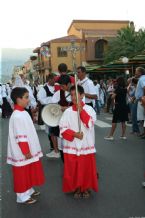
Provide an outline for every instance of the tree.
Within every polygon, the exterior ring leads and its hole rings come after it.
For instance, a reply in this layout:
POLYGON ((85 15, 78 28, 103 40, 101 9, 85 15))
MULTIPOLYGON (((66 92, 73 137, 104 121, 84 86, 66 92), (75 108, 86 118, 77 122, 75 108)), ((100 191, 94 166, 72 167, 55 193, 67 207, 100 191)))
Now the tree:
POLYGON ((119 59, 119 58, 124 56, 130 58, 137 55, 137 54, 141 54, 144 50, 145 52, 145 31, 144 29, 140 29, 137 33, 135 30, 134 24, 131 22, 129 26, 118 31, 117 37, 109 41, 107 50, 104 57, 105 58, 105 62, 108 62, 119 59))

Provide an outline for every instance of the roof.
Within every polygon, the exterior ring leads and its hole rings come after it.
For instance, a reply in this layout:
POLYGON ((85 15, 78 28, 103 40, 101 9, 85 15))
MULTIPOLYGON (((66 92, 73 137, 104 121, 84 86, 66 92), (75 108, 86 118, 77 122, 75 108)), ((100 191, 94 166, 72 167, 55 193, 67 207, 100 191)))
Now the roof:
POLYGON ((116 36, 117 35, 117 31, 119 30, 112 30, 114 29, 110 30, 104 30, 100 29, 96 30, 92 29, 82 29, 82 31, 83 33, 92 35, 95 34, 103 36, 108 36, 106 35, 112 36, 116 36))
POLYGON ((135 60, 145 61, 145 52, 143 52, 143 54, 138 55, 132 58, 132 60, 136 61, 135 60))
MULTIPOLYGON (((100 66, 98 65, 94 66, 90 66, 86 67, 86 71, 92 73, 97 73, 101 72, 103 73, 110 72, 114 72, 118 73, 116 72, 120 71, 124 72, 126 70, 130 70, 131 72, 133 63, 129 63, 125 64, 121 63, 111 63, 109 64, 100 66)), ((141 63, 142 65, 145 63, 141 63)), ((134 64, 136 63, 133 64, 135 65, 138 63, 134 64)))
POLYGON ((34 49, 33 52, 34 53, 38 53, 40 51, 40 47, 38 47, 34 49))
POLYGON ((130 21, 128 20, 73 20, 71 23, 69 28, 68 29, 68 33, 70 29, 74 23, 120 23, 129 24, 130 21))
POLYGON ((88 72, 93 72, 97 73, 102 72, 115 72, 123 70, 123 72, 125 68, 131 71, 132 71, 132 67, 136 68, 137 66, 141 66, 145 67, 145 52, 142 53, 144 54, 136 55, 135 57, 131 58, 129 58, 129 62, 125 64, 120 60, 115 61, 101 66, 99 65, 94 65, 86 66, 87 73, 88 72))
POLYGON ((45 45, 49 45, 51 43, 63 42, 67 43, 65 42, 70 42, 74 40, 76 41, 74 42, 81 42, 81 39, 77 37, 74 35, 71 35, 62 37, 54 39, 53 39, 42 44, 45 45))

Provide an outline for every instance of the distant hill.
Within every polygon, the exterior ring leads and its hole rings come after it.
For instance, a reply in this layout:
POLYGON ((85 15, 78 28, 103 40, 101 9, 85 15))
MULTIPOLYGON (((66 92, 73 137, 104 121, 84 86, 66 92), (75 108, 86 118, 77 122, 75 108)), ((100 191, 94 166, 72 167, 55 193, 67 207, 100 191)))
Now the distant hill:
POLYGON ((1 50, 1 59, 0 77, 0 81, 3 82, 7 82, 11 77, 13 69, 13 67, 17 65, 21 65, 28 60, 33 53, 33 48, 23 49, 18 49, 4 48, 2 49, 1 50))
POLYGON ((7 48, 3 48, 1 51, 2 60, 21 60, 26 61, 33 53, 33 48, 23 49, 19 49, 7 48))

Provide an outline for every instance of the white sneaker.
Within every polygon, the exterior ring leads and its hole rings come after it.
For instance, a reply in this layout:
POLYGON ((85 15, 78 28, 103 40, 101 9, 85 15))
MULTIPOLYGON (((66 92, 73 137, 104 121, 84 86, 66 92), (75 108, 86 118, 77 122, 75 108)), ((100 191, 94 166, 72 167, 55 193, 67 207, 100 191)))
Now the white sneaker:
POLYGON ((107 136, 103 138, 106 140, 114 140, 114 137, 110 136, 107 136))
POLYGON ((120 136, 120 139, 122 139, 126 140, 128 138, 125 136, 120 136))
POLYGON ((53 149, 53 151, 47 154, 46 153, 46 157, 51 158, 60 158, 60 153, 59 152, 55 152, 53 149))
POLYGON ((142 187, 145 188, 145 182, 142 182, 142 187))

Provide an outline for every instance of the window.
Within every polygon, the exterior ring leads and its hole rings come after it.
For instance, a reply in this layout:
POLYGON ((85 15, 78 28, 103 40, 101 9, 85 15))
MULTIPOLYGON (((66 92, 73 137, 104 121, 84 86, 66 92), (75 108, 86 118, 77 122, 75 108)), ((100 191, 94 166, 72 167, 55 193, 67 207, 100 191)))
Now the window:
POLYGON ((61 47, 58 47, 57 50, 57 56, 60 57, 67 57, 67 51, 63 51, 61 47))
POLYGON ((107 45, 107 41, 102 39, 98 40, 95 44, 95 58, 103 58, 104 57, 104 53, 106 45, 107 45))

